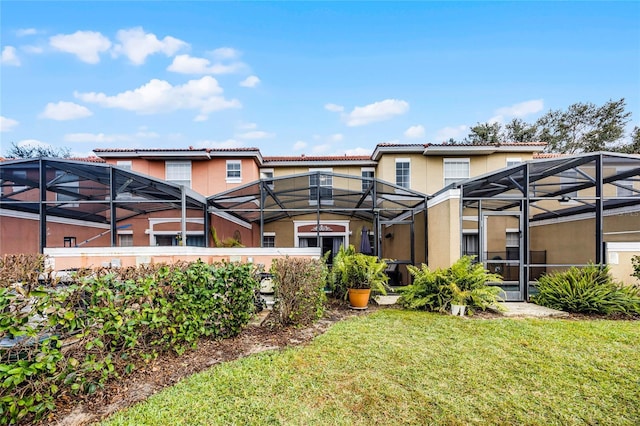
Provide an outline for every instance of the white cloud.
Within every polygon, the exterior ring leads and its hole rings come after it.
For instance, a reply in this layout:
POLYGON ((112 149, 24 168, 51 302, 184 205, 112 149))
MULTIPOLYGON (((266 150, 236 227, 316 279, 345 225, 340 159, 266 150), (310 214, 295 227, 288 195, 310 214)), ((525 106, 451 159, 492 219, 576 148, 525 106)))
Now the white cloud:
POLYGON ((92 64, 100 63, 100 53, 107 51, 111 46, 111 41, 100 33, 91 31, 78 31, 73 34, 64 35, 60 34, 50 37, 49 42, 54 49, 76 55, 81 61, 92 64))
POLYGON ((182 54, 175 57, 166 70, 178 73, 187 74, 226 74, 238 72, 246 67, 246 65, 240 62, 229 64, 219 64, 221 63, 212 64, 208 59, 204 58, 193 57, 187 54, 182 54))
POLYGON ((36 139, 24 139, 26 140, 17 141, 16 146, 21 147, 36 147, 49 148, 53 148, 53 145, 41 141, 36 139))
POLYGON ((256 123, 248 122, 240 122, 237 124, 237 128, 241 130, 250 130, 258 128, 256 123))
POLYGON ((240 134, 234 135, 238 138, 243 139, 249 139, 253 140, 258 139, 262 139, 271 138, 275 136, 273 133, 269 133, 264 131, 260 131, 254 130, 255 131, 251 131, 240 134))
POLYGON ((333 134, 329 136, 329 141, 334 142, 339 142, 343 140, 344 138, 344 136, 342 134, 338 133, 337 134, 333 134))
POLYGON ((251 75, 238 84, 242 87, 253 88, 257 86, 261 81, 257 76, 253 75, 251 75))
POLYGON ((425 135, 425 130, 424 126, 420 125, 410 126, 404 133, 404 136, 408 138, 423 138, 425 135))
POLYGON ((32 54, 40 54, 44 52, 44 48, 40 46, 30 45, 24 45, 19 48, 25 52, 32 54))
POLYGON ((307 142, 300 140, 296 142, 295 142, 292 148, 295 151, 300 151, 304 149, 308 146, 307 142))
POLYGON ((226 149, 243 147, 243 144, 241 142, 234 139, 226 139, 228 140, 220 141, 206 140, 198 141, 196 144, 197 147, 202 148, 226 149))
POLYGON ((499 108, 494 112, 494 116, 487 121, 491 123, 497 122, 500 123, 504 122, 506 118, 520 118, 542 111, 544 107, 544 103, 542 99, 537 99, 523 102, 505 107, 499 108))
POLYGON ((16 66, 20 66, 21 64, 20 60, 16 54, 16 49, 12 46, 5 46, 2 51, 1 55, 0 62, 5 65, 16 66))
POLYGON ((375 122, 388 120, 396 116, 404 114, 409 110, 409 103, 403 100, 391 99, 387 99, 382 101, 377 102, 361 107, 356 107, 344 117, 347 125, 351 127, 366 125, 375 122))
POLYGON ((16 120, 0 116, 0 132, 6 132, 10 131, 20 123, 16 120))
POLYGON ((223 60, 236 59, 241 56, 241 52, 233 48, 227 47, 223 47, 214 50, 208 53, 215 59, 218 60, 223 60))
POLYGON ((343 106, 331 103, 328 103, 323 107, 327 110, 333 112, 342 112, 344 111, 344 107, 343 106))
POLYGON ((115 36, 120 43, 114 46, 113 53, 117 56, 122 54, 128 57, 131 62, 137 65, 143 64, 148 56, 157 53, 164 53, 168 58, 172 56, 181 49, 189 46, 189 44, 183 41, 173 37, 167 36, 160 40, 153 33, 145 33, 142 27, 137 27, 126 30, 119 30, 115 36))
POLYGON ((99 144, 103 143, 124 142, 132 142, 141 139, 151 139, 159 137, 158 133, 145 131, 139 131, 133 134, 116 134, 94 133, 73 133, 64 135, 63 140, 70 143, 95 143, 99 144))
POLYGON ((465 125, 462 125, 454 127, 445 127, 439 130, 436 134, 435 139, 437 143, 445 142, 452 138, 457 139, 467 135, 468 131, 469 131, 469 127, 465 125))
POLYGON ((371 150, 366 148, 358 147, 356 148, 344 150, 344 154, 348 156, 370 156, 371 154, 371 150))
POLYGON ((16 32, 16 36, 21 37, 38 34, 38 31, 34 28, 28 28, 24 29, 18 29, 16 32))
POLYGON ((205 76, 197 80, 191 80, 182 85, 173 86, 165 80, 154 79, 136 89, 127 91, 111 96, 101 93, 94 92, 84 93, 74 92, 75 97, 85 102, 94 103, 107 108, 118 108, 135 112, 141 114, 151 114, 181 110, 196 110, 202 115, 221 110, 241 107, 241 103, 235 99, 228 100, 221 96, 223 90, 214 77, 205 76))
POLYGON ((203 122, 208 120, 209 116, 206 114, 199 114, 192 120, 195 122, 203 122))
POLYGON ((329 144, 322 144, 320 145, 316 145, 312 147, 312 154, 316 155, 325 154, 333 147, 329 144))
POLYGON ((48 103, 45 108, 45 110, 38 116, 41 118, 45 118, 60 121, 65 121, 88 117, 94 114, 89 109, 84 106, 71 102, 61 101, 57 103, 48 103))

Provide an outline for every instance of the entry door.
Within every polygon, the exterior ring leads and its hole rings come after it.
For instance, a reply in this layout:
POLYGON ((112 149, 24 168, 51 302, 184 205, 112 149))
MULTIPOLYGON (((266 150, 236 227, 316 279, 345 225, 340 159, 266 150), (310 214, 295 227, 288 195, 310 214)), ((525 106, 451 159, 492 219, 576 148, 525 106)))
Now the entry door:
POLYGON ((524 301, 525 295, 523 279, 524 251, 522 240, 522 223, 520 213, 508 212, 483 212, 481 223, 482 229, 480 234, 481 240, 480 258, 486 269, 502 277, 502 283, 491 283, 502 288, 504 294, 502 296, 508 301, 524 301))

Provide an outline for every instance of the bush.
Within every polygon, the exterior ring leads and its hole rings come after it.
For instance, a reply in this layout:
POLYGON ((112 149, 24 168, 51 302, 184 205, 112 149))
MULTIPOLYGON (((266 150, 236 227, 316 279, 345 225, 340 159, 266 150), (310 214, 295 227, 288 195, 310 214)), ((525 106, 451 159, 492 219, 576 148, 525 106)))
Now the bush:
POLYGON ((633 256, 632 259, 632 264, 634 271, 632 275, 633 276, 639 280, 640 280, 640 256, 633 256))
POLYGON ((387 266, 386 262, 376 256, 372 256, 356 252, 353 244, 347 247, 341 246, 333 261, 333 266, 328 278, 329 286, 334 296, 338 298, 346 298, 348 288, 366 289, 371 289, 371 295, 387 294, 387 285, 388 277, 385 272, 387 266))
POLYGON ((326 273, 326 266, 319 259, 285 258, 274 259, 271 269, 273 279, 276 303, 273 308, 273 316, 276 326, 299 325, 305 325, 313 322, 321 317, 324 312, 324 303, 326 299, 324 291, 324 277, 326 273))
POLYGON ((584 313, 612 314, 616 313, 633 314, 640 314, 640 288, 636 286, 628 286, 615 282, 609 272, 609 267, 591 264, 583 268, 573 267, 564 272, 557 272, 542 276, 538 281, 537 286, 539 293, 532 297, 532 301, 544 306, 569 312, 584 313))
POLYGON ((13 347, 0 351, 0 425, 28 418, 37 419, 55 407, 54 400, 59 392, 92 393, 111 379, 131 372, 145 360, 167 351, 182 353, 203 337, 227 337, 236 335, 249 320, 253 311, 255 290, 258 284, 253 277, 252 265, 230 264, 208 265, 200 261, 194 263, 123 269, 117 271, 97 270, 91 276, 67 286, 30 288, 17 285, 0 289, 0 338, 13 339, 13 347))
POLYGON ((475 309, 484 310, 491 306, 497 306, 501 289, 496 286, 489 286, 487 282, 500 282, 502 277, 490 273, 479 263, 473 263, 473 258, 465 255, 449 268, 432 270, 423 264, 420 269, 411 265, 407 267, 414 279, 413 283, 405 288, 399 302, 404 308, 444 312, 448 310, 454 297, 459 298, 461 293, 465 296, 459 301, 467 305, 471 314, 475 309))

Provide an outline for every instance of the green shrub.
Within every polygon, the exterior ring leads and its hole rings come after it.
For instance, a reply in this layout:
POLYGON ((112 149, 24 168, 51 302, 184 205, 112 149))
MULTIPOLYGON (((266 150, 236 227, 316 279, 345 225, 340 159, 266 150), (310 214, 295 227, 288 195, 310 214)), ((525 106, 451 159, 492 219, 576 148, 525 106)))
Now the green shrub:
POLYGON ((321 317, 324 312, 324 303, 326 299, 324 291, 325 282, 323 278, 325 274, 325 267, 322 261, 317 259, 285 258, 274 259, 271 268, 273 279, 276 303, 273 308, 273 316, 274 322, 277 326, 298 325, 305 325, 313 322, 321 317))
POLYGON ((254 278, 252 265, 224 263, 211 266, 200 261, 189 264, 185 263, 115 270, 96 270, 91 276, 57 288, 14 285, 0 289, 0 339, 23 339, 9 349, 0 350, 0 424, 38 418, 55 408, 54 399, 59 392, 92 393, 112 379, 131 372, 145 360, 167 351, 182 353, 203 337, 227 337, 236 335, 251 318, 254 304, 254 293, 258 284, 254 278))
POLYGON ((542 276, 537 282, 538 294, 532 297, 532 301, 541 305, 570 312, 585 313, 614 314, 612 313, 640 314, 640 288, 636 286, 628 286, 615 282, 609 272, 609 267, 591 264, 583 268, 573 267, 564 272, 557 272, 542 276))
POLYGON ((632 264, 634 271, 631 276, 633 276, 639 280, 640 280, 640 256, 633 256, 632 259, 632 264))
POLYGON ((348 288, 368 289, 372 290, 371 294, 386 294, 388 277, 385 272, 387 266, 386 262, 375 256, 366 255, 362 253, 357 253, 353 245, 349 245, 346 249, 343 245, 337 254, 334 258, 333 263, 330 282, 332 291, 336 297, 341 298, 346 297, 348 288))
POLYGON ((465 255, 449 268, 432 270, 423 264, 420 269, 411 265, 407 267, 414 279, 413 283, 405 288, 399 302, 404 308, 444 312, 449 308, 454 298, 460 299, 455 302, 466 304, 471 313, 475 310, 485 310, 491 306, 497 306, 501 289, 496 286, 489 286, 487 282, 500 282, 502 277, 490 273, 479 263, 473 263, 473 258, 465 255))

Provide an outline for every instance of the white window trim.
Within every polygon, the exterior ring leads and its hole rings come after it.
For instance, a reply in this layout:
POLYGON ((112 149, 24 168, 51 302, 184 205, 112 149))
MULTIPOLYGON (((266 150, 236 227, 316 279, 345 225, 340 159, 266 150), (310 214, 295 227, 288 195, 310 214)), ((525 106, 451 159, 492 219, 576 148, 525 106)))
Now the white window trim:
POLYGON ((509 167, 514 166, 517 164, 513 164, 510 166, 509 163, 514 163, 521 164, 522 162, 522 161, 521 157, 507 157, 506 160, 506 166, 509 167))
POLYGON ((408 163, 409 165, 409 172, 408 183, 407 187, 403 187, 406 189, 410 189, 411 187, 411 159, 409 158, 395 158, 395 163, 396 165, 394 171, 394 183, 398 186, 400 186, 397 181, 397 164, 400 163, 408 163))
POLYGON ((120 167, 127 170, 132 170, 132 161, 130 160, 118 160, 116 164, 117 167, 120 167))
POLYGON ((242 161, 240 160, 226 160, 226 183, 241 183, 242 181, 242 161), (240 166, 240 176, 238 177, 229 177, 229 165, 233 165, 231 164, 236 165, 236 164, 240 166))
MULTIPOLYGON (((326 172, 333 173, 333 168, 310 168, 308 169, 310 173, 317 172, 326 172)), ((324 205, 332 205, 334 204, 333 195, 333 176, 332 178, 331 188, 332 190, 332 196, 331 200, 321 200, 321 204, 324 205)), ((309 199, 309 205, 317 205, 317 200, 313 200, 309 199)))
POLYGON ((443 187, 445 187, 449 184, 446 183, 447 179, 446 172, 446 164, 457 163, 466 163, 468 166, 468 173, 466 177, 454 177, 448 179, 458 179, 458 181, 463 181, 461 180, 469 179, 471 175, 470 162, 470 158, 443 158, 443 187))
MULTIPOLYGON (((191 188, 192 182, 192 162, 189 160, 168 160, 170 161, 165 161, 165 180, 166 180, 171 183, 175 184, 178 179, 169 179, 168 175, 169 169, 169 165, 188 164, 189 166, 189 184, 184 186, 191 188)), ((182 180, 186 180, 184 179, 179 179, 182 180)))
MULTIPOLYGON (((329 237, 342 236, 345 247, 349 247, 349 237, 351 233, 349 226, 351 221, 345 220, 327 220, 323 221, 321 220, 318 225, 341 225, 345 227, 345 232, 321 232, 319 237, 325 236, 329 237)), ((299 227, 306 225, 315 225, 319 223, 316 221, 293 221, 294 229, 294 247, 299 248, 299 238, 312 238, 317 236, 318 232, 298 232, 299 227)))

